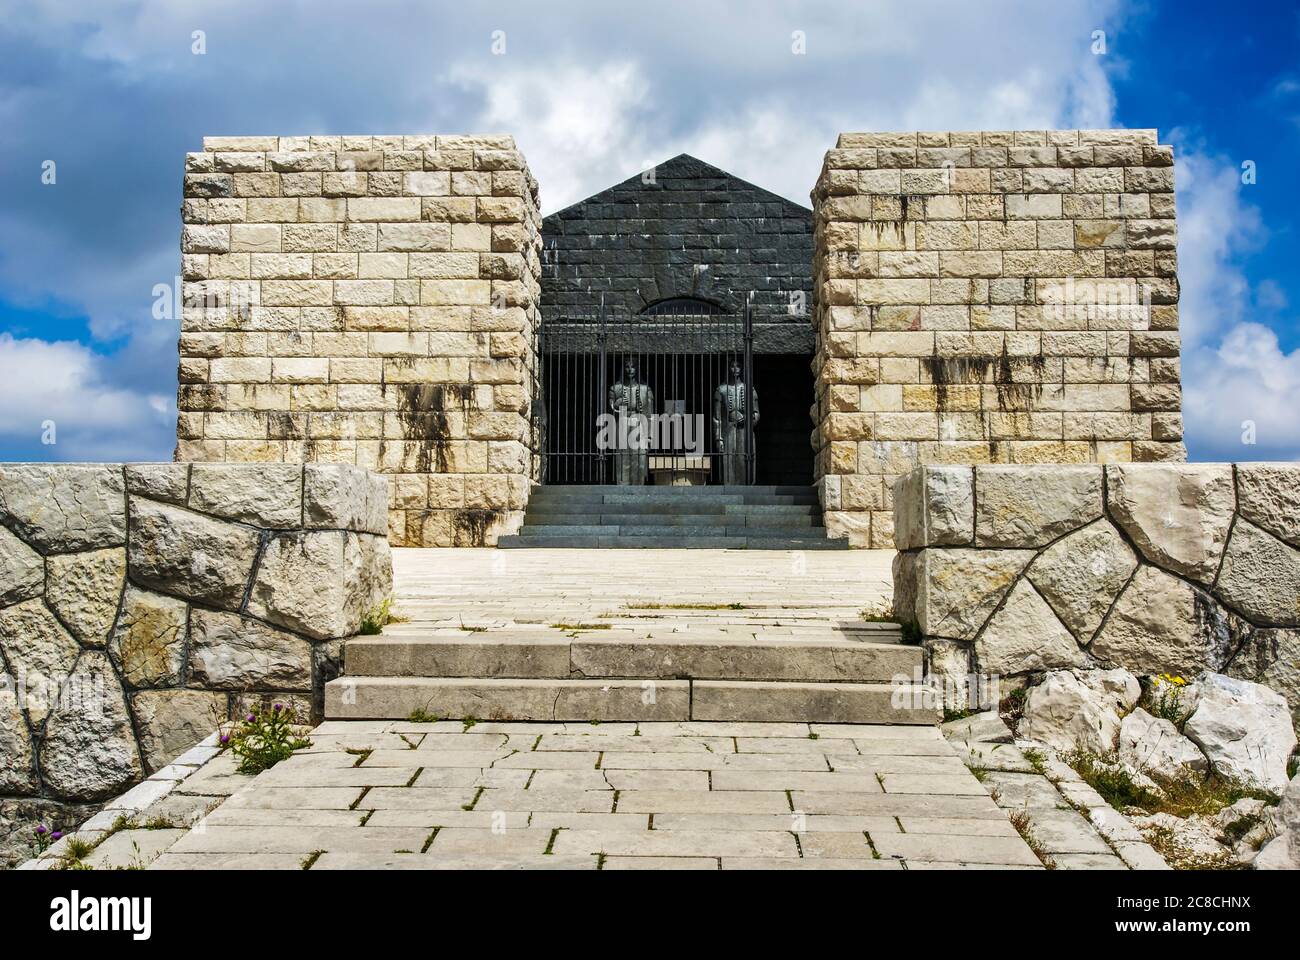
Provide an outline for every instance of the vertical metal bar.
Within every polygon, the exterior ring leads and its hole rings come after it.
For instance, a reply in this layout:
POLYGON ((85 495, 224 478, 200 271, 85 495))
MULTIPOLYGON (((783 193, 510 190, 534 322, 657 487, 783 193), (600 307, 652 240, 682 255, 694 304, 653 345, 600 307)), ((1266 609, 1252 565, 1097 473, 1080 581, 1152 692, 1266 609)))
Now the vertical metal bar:
MULTIPOLYGON (((604 412, 607 405, 608 386, 607 381, 606 328, 606 315, 604 297, 602 293, 600 301, 597 328, 597 345, 598 367, 596 372, 597 400, 597 411, 604 412)), ((605 450, 598 447, 596 456, 597 474, 594 483, 609 483, 605 450)))
POLYGON ((746 444, 745 482, 750 486, 756 483, 756 463, 754 446, 753 403, 754 390, 753 371, 753 314, 752 309, 753 291, 749 291, 746 298, 743 320, 744 358, 743 369, 744 373, 745 391, 744 397, 746 444))

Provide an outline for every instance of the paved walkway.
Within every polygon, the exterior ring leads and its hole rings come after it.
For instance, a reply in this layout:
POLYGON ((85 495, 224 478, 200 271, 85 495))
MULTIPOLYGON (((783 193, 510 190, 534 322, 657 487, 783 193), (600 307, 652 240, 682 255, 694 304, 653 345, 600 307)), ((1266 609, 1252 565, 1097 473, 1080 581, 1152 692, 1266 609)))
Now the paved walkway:
POLYGON ((251 781, 230 774, 229 760, 219 760, 177 789, 190 795, 233 788, 237 792, 152 864, 154 869, 243 868, 583 868, 810 868, 911 869, 959 865, 1039 867, 1039 860, 935 728, 786 724, 660 723, 586 725, 479 723, 329 722, 315 730, 312 748, 251 781))

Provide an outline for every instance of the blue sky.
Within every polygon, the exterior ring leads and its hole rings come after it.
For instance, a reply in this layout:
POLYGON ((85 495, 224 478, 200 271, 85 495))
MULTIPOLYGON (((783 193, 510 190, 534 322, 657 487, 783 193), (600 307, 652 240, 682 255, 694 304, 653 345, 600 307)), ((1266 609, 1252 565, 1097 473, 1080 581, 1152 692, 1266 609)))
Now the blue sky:
POLYGON ((555 210, 675 153, 688 152, 803 203, 835 133, 844 130, 1027 128, 1086 126, 1156 127, 1177 148, 1186 420, 1190 455, 1196 459, 1300 459, 1300 214, 1294 173, 1300 138, 1300 14, 1293 5, 1052 0, 875 0, 871 3, 670 0, 638 6, 588 2, 470 4, 382 0, 367 3, 152 0, 10 0, 0 31, 0 116, 7 147, 0 155, 0 459, 168 459, 174 436, 176 322, 154 316, 154 289, 177 274, 181 160, 207 134, 513 132, 541 183, 544 210, 555 210), (1254 161, 1258 182, 1241 183, 1241 162, 1254 161), (1245 420, 1256 423, 1256 445, 1240 442, 1245 420), (55 422, 58 443, 42 444, 43 423, 55 422), (45 161, 55 162, 55 184, 40 181, 45 161), (493 31, 504 31, 505 53, 492 53, 493 31), (791 52, 795 30, 806 37, 806 54, 791 52), (205 53, 192 51, 195 30, 204 31, 205 53), (1097 30, 1105 32, 1105 53, 1092 52, 1097 30))

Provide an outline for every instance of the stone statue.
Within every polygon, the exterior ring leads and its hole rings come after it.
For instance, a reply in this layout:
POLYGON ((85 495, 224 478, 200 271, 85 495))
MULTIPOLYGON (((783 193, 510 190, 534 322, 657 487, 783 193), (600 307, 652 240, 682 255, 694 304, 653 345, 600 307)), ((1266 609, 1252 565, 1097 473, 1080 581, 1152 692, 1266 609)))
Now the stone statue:
POLYGON ((650 421, 655 409, 654 393, 650 386, 639 381, 635 359, 629 357, 624 364, 623 379, 613 384, 608 391, 608 409, 619 419, 618 430, 619 440, 614 457, 614 482, 619 485, 644 485, 648 479, 648 453, 650 421))
POLYGON ((742 485, 747 483, 746 456, 749 452, 747 421, 756 428, 760 417, 757 392, 741 380, 741 363, 733 359, 730 366, 730 381, 718 386, 714 394, 713 423, 715 441, 723 462, 723 483, 727 485, 742 485))

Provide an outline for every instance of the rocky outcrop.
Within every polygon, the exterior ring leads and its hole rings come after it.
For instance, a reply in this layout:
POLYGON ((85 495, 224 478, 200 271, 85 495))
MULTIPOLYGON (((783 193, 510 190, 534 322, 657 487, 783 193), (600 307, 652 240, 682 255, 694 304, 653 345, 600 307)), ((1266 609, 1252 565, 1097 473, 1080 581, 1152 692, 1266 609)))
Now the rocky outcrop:
POLYGON ((1283 695, 1289 704, 1295 726, 1300 730, 1300 629, 1255 629, 1241 646, 1224 672, 1233 677, 1261 684, 1283 695))
POLYGON ((1197 707, 1185 723, 1184 733, 1203 751, 1216 775, 1278 793, 1288 788, 1287 762, 1297 743, 1288 706, 1283 697, 1263 686, 1217 674, 1208 674, 1197 681, 1197 707))

